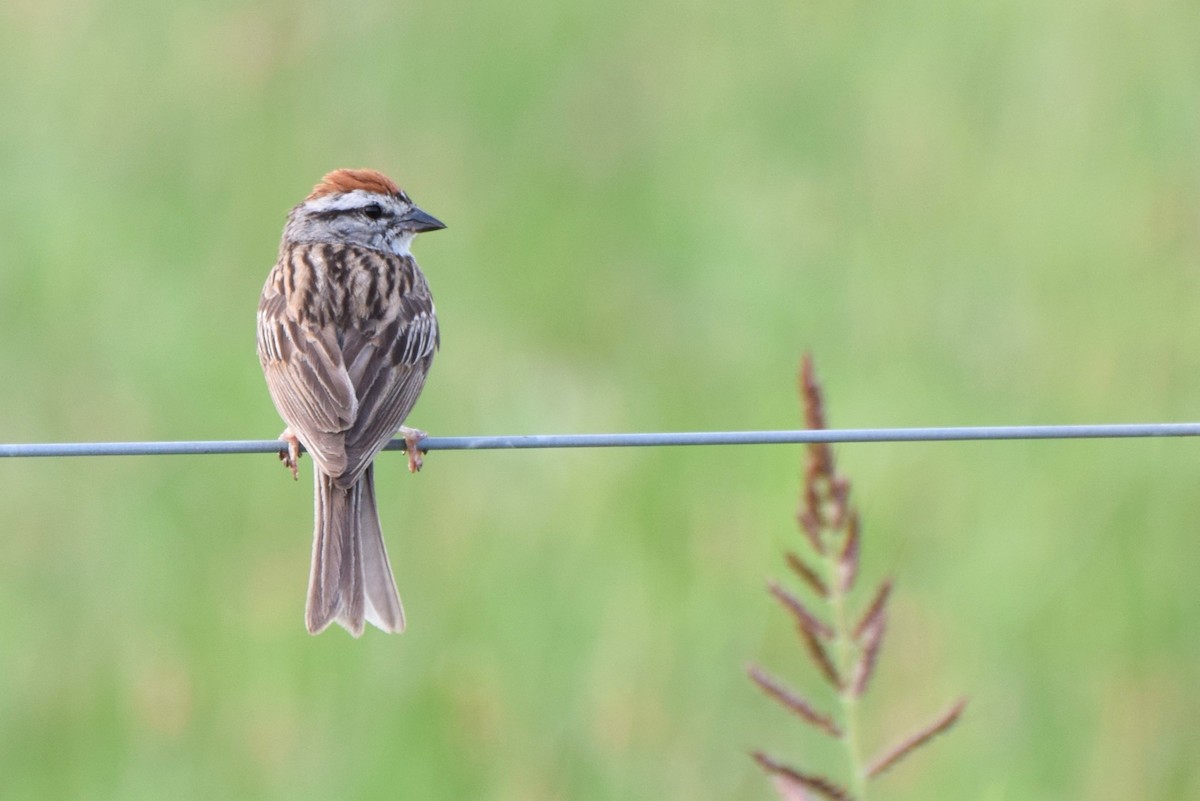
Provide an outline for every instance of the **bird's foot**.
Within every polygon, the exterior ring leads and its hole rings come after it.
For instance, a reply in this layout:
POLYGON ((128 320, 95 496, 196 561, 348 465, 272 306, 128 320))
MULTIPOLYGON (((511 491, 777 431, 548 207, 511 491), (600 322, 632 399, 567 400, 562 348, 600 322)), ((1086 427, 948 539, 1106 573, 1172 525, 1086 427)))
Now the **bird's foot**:
POLYGON ((423 455, 425 451, 420 448, 420 442, 427 437, 427 433, 418 429, 401 426, 399 430, 405 441, 405 448, 408 458, 408 466, 411 473, 416 473, 420 471, 423 465, 423 455))
POLYGON ((298 462, 301 456, 300 440, 292 433, 290 427, 284 430, 279 439, 287 444, 278 453, 279 460, 291 471, 294 480, 298 480, 298 462))

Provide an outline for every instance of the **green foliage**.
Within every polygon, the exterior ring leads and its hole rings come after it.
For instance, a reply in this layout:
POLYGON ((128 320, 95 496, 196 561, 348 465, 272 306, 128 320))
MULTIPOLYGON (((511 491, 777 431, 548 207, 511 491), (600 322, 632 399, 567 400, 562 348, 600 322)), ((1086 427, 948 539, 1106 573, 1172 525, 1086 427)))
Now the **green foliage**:
MULTIPOLYGON (((792 427, 796 421, 792 371, 802 349, 816 354, 838 426, 1188 420, 1200 410, 1200 84, 1200 24, 1190 3, 979 3, 511 4, 11 2, 0 10, 0 441, 268 438, 280 430, 254 358, 253 311, 287 210, 330 167, 377 166, 451 227, 416 244, 438 300, 444 347, 411 423, 436 434, 792 427)), ((309 472, 295 485, 270 456, 0 462, 0 793, 6 797, 553 799, 769 797, 746 748, 786 742, 794 722, 763 703, 741 674, 748 656, 786 671, 795 642, 760 587, 790 537, 799 447, 638 451, 433 454, 415 479, 393 453, 379 467, 381 515, 411 627, 403 637, 306 636, 302 621, 311 521, 309 472)), ((900 766, 883 781, 890 798, 1167 799, 1199 797, 1200 547, 1194 441, 851 445, 838 450, 872 534, 864 571, 905 576, 875 693, 898 701, 878 730, 899 731, 966 687, 972 712, 921 771, 900 766)))

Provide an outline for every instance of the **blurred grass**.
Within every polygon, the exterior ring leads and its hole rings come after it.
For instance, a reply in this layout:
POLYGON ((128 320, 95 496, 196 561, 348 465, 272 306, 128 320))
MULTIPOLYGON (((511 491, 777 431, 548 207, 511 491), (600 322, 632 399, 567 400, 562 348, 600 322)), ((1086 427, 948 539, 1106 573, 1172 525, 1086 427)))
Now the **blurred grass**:
MULTIPOLYGON (((416 248, 437 295, 445 345, 412 423, 441 434, 792 427, 799 420, 792 376, 802 348, 815 352, 834 426, 1188 420, 1200 406, 1196 310, 1200 275, 1200 17, 1191 3, 818 3, 399 6, 384 4, 11 2, 0 8, 0 441, 269 437, 280 429, 253 356, 253 313, 286 210, 330 167, 377 166, 451 227, 416 248)), ((814 747, 741 676, 750 657, 785 664, 793 640, 760 588, 790 537, 799 448, 438 454, 415 480, 390 456, 380 467, 383 524, 412 623, 404 637, 306 636, 301 621, 311 519, 310 486, 290 483, 272 459, 248 457, 12 461, 0 465, 0 795, 26 797, 770 798, 745 749, 760 746, 801 758, 814 747)), ((849 446, 840 452, 866 518, 866 571, 898 574, 896 625, 869 707, 879 744, 964 690, 976 699, 956 733, 886 780, 889 797, 1168 799, 1200 796, 1198 520, 1200 459, 1189 441, 849 446)))

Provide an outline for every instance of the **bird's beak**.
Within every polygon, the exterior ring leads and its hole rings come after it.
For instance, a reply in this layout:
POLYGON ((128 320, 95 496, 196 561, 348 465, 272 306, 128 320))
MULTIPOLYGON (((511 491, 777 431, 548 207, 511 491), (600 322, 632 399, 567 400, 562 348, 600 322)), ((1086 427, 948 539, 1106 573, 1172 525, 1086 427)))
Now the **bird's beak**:
POLYGON ((402 229, 418 233, 443 229, 446 225, 431 215, 413 205, 409 211, 398 219, 402 229))

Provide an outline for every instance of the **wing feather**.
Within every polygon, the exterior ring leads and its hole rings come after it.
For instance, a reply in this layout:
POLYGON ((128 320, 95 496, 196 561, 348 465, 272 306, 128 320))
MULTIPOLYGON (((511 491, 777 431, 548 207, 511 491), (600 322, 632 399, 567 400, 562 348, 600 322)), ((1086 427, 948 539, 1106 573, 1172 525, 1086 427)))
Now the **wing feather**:
POLYGON ((423 387, 438 341, 436 318, 426 290, 423 294, 428 304, 412 318, 398 317, 390 324, 377 331, 366 342, 347 341, 346 355, 352 354, 350 375, 358 394, 358 414, 354 424, 345 434, 346 469, 337 483, 346 487, 355 480, 396 433, 414 406, 423 387))
POLYGON ((324 471, 332 475, 339 475, 345 468, 344 432, 350 427, 357 416, 355 392, 344 365, 334 329, 329 324, 316 329, 302 325, 288 314, 285 296, 265 290, 260 306, 258 324, 258 352, 270 394, 281 416, 324 471))

